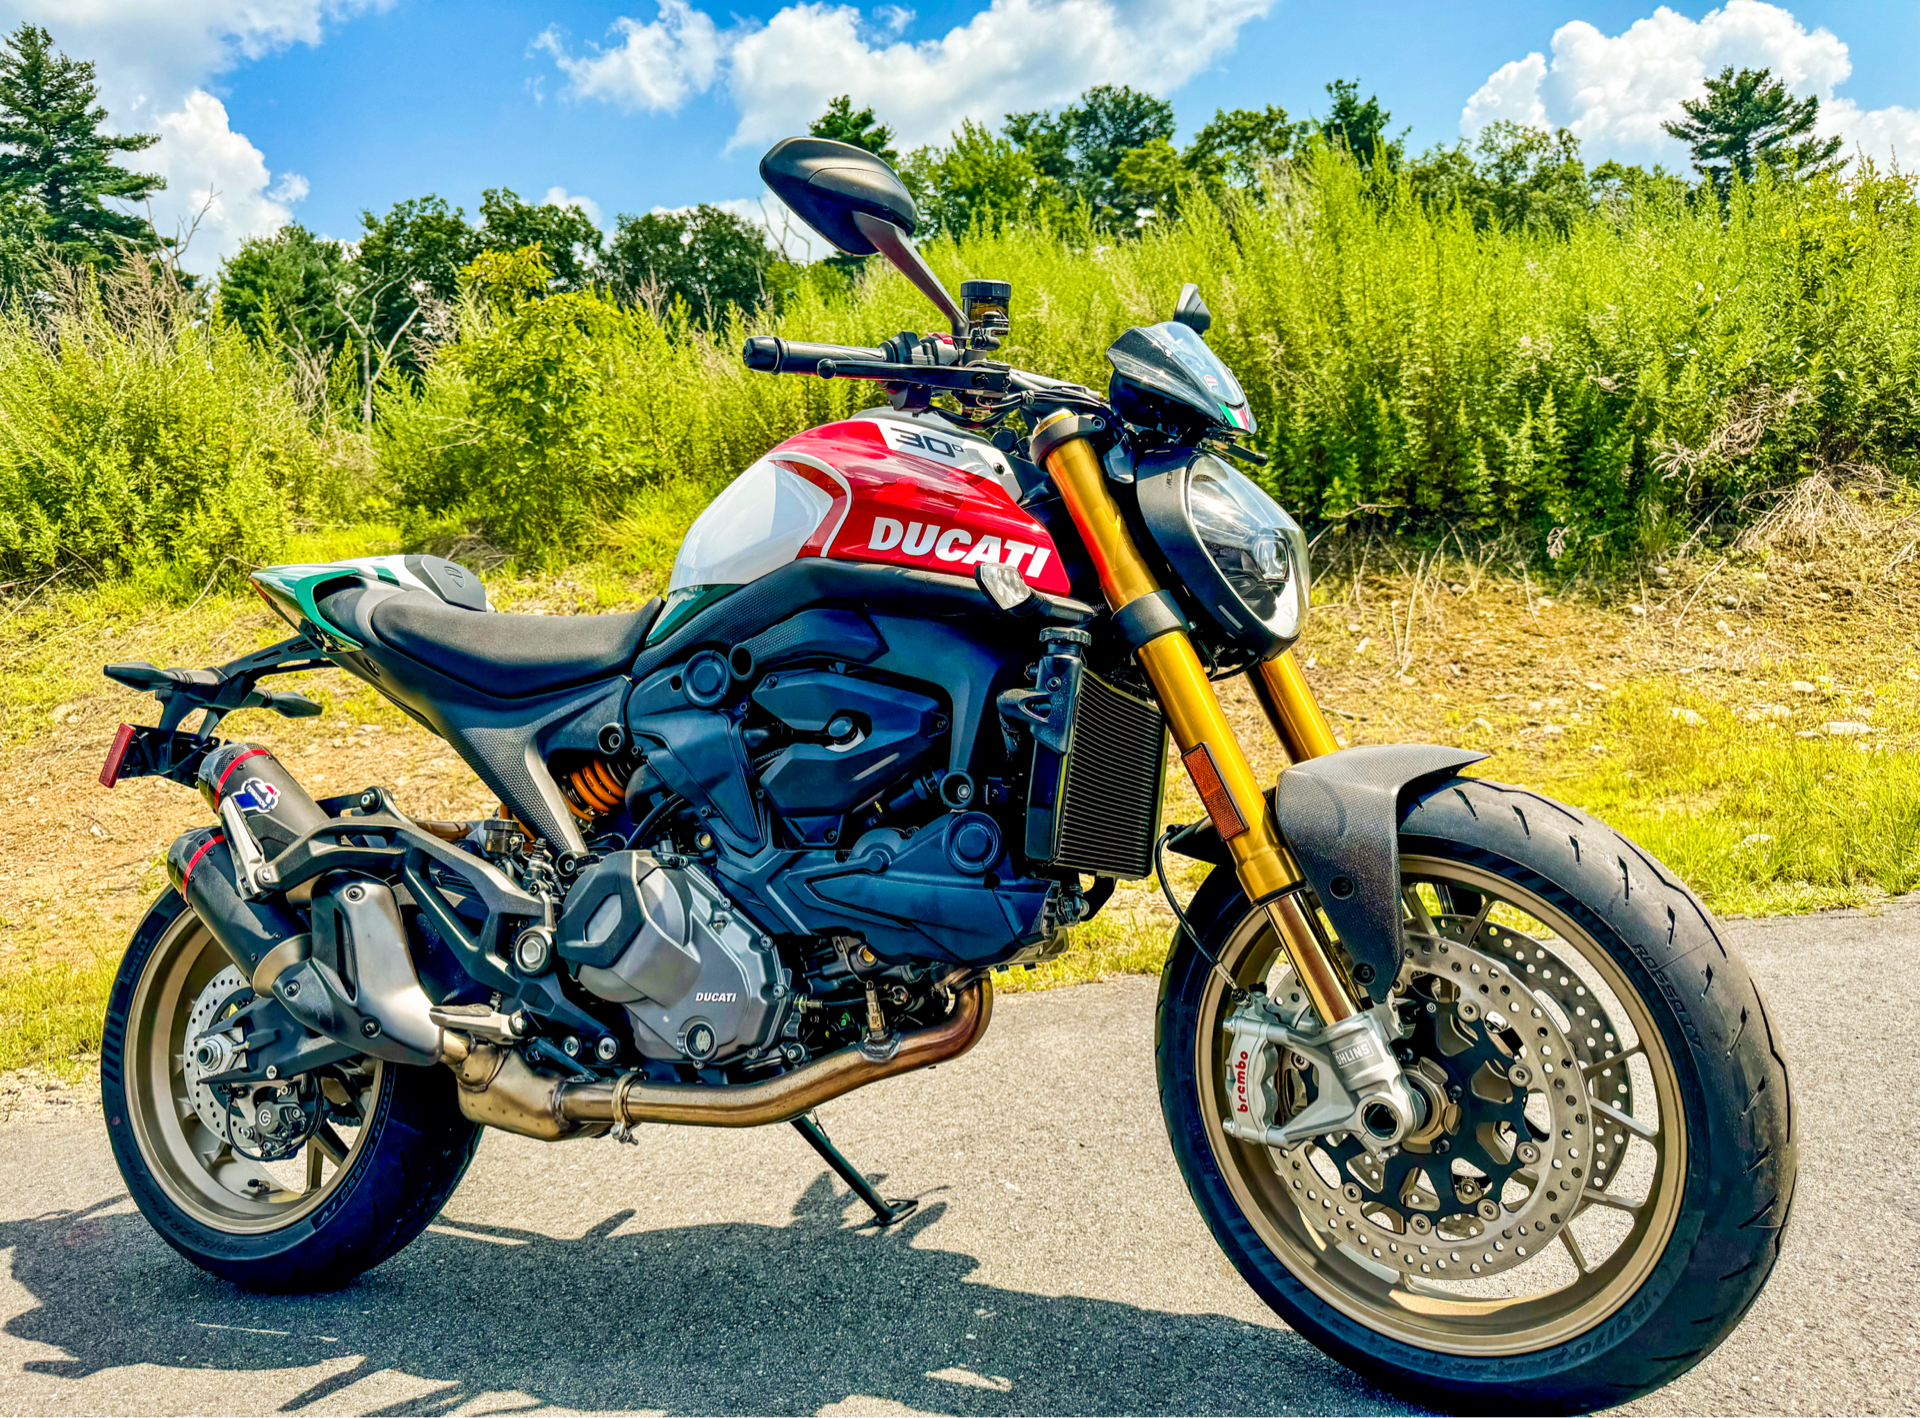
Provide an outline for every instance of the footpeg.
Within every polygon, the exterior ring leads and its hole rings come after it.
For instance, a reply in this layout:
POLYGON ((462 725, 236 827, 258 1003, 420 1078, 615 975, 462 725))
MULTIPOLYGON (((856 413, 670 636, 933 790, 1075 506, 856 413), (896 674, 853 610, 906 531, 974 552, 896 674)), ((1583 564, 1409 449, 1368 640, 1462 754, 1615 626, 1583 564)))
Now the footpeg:
POLYGON ((431 1006, 428 1017, 440 1028, 494 1044, 511 1045, 519 1043, 527 1034, 527 1022, 524 1013, 505 1014, 487 1005, 469 1005, 431 1006))

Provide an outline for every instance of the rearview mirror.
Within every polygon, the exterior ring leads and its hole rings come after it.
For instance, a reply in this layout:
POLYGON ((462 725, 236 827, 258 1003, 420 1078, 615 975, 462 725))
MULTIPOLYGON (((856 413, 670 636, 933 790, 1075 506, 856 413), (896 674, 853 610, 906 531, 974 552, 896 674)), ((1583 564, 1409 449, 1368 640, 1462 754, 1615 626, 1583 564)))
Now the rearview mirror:
POLYGON ((1210 327, 1211 314, 1194 283, 1186 283, 1181 290, 1172 319, 1203 336, 1210 327))
POLYGON ((853 257, 881 253, 943 312, 956 339, 965 339, 970 326, 964 313, 907 240, 920 222, 914 201, 895 172, 877 156, 851 145, 812 136, 783 139, 763 157, 759 170, 765 182, 798 217, 840 251, 853 257))
POLYGON ((860 148, 827 139, 794 137, 781 141, 764 156, 759 168, 764 181, 797 216, 841 252, 859 257, 876 253, 876 245, 855 221, 856 213, 879 219, 911 235, 919 223, 917 208, 901 180, 883 160, 860 148))

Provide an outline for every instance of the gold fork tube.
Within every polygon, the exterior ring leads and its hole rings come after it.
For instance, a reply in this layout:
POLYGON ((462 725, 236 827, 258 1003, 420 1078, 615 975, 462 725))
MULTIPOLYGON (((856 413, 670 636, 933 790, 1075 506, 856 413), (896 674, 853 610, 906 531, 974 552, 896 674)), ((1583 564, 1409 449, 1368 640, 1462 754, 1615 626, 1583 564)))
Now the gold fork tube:
POLYGON ((1293 763, 1329 754, 1340 749, 1330 721, 1318 704, 1297 661, 1290 650, 1257 665, 1249 677, 1256 696, 1276 734, 1293 763))
MULTIPOLYGON (((1356 1013, 1355 1000, 1293 890, 1303 876, 1280 836, 1261 788, 1185 631, 1172 631, 1141 646, 1136 656, 1152 684, 1191 774, 1195 761, 1185 757, 1203 746, 1219 779, 1220 808, 1210 800, 1207 807, 1231 854, 1239 880, 1251 900, 1261 902, 1318 1017, 1329 1025, 1356 1013)), ((1071 438, 1046 453, 1046 466, 1086 545, 1110 607, 1115 611, 1161 588, 1108 489, 1098 457, 1084 438, 1071 438)), ((1069 414, 1060 413, 1042 421, 1035 433, 1069 414)), ((1206 801, 1209 788, 1196 782, 1206 801)))

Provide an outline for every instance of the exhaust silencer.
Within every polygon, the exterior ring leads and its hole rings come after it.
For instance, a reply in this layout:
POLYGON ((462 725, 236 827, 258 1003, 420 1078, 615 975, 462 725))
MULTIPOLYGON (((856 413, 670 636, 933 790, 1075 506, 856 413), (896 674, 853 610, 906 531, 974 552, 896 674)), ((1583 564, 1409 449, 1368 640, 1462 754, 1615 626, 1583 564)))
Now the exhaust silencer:
POLYGON ((250 981, 257 995, 272 994, 303 1027, 372 1056, 404 1064, 429 1064, 444 1060, 446 1040, 430 1017, 431 1003, 419 982, 409 953, 404 922, 390 888, 379 880, 338 876, 314 892, 311 907, 316 928, 312 932, 280 897, 248 900, 239 893, 234 855, 223 830, 204 827, 180 837, 168 852, 169 873, 177 890, 250 981))
POLYGON ((200 793, 210 808, 224 817, 223 806, 230 798, 266 856, 276 856, 300 837, 327 822, 330 818, 265 746, 235 741, 224 745, 203 759, 197 778, 200 793))

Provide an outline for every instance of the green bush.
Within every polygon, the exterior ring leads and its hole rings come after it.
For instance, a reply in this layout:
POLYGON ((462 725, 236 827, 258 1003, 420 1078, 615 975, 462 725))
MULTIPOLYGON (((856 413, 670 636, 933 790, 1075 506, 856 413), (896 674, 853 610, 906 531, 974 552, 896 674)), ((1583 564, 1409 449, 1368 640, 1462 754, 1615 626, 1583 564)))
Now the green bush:
POLYGON ((354 469, 367 461, 350 436, 316 430, 295 397, 283 365, 232 326, 198 320, 179 294, 132 273, 99 281, 70 273, 64 289, 0 316, 0 569, 19 575, 69 568, 83 575, 104 575, 142 565, 164 564, 192 578, 273 558, 296 516, 331 521, 353 510, 354 469))
MULTIPOLYGON (((1364 172, 1336 150, 1317 147, 1259 200, 1190 193, 1179 217, 1114 243, 1077 224, 1005 223, 924 247, 945 281, 988 275, 1014 282, 1012 363, 1103 386, 1105 348, 1126 325, 1166 319, 1181 282, 1197 281, 1216 315, 1209 340, 1247 384, 1273 464, 1262 474, 1274 492, 1315 525, 1367 514, 1400 529, 1467 527, 1517 531, 1526 552, 1583 564, 1648 553, 1709 517, 1750 515, 1760 495, 1812 473, 1914 475, 1920 410, 1920 259, 1907 183, 1878 176, 1736 187, 1725 209, 1710 198, 1626 199, 1555 231, 1476 230, 1467 212, 1434 210, 1403 180, 1364 172)), ((740 326, 707 333, 671 310, 660 319, 583 294, 537 302, 471 301, 459 335, 417 389, 388 396, 379 457, 389 479, 421 517, 456 507, 523 552, 571 544, 648 487, 679 481, 715 489, 784 436, 880 399, 874 386, 748 373, 739 363, 740 326)), ((796 338, 863 344, 934 322, 934 312, 900 277, 874 262, 847 288, 800 283, 752 328, 796 338)))
MULTIPOLYGON (((571 557, 615 537, 611 528, 651 491, 690 485, 711 493, 785 435, 855 408, 853 387, 748 376, 736 354, 744 332, 736 325, 711 338, 678 307, 661 320, 594 290, 535 297, 547 277, 537 247, 522 252, 488 254, 468 268, 456 339, 443 348, 418 383, 391 387, 382 396, 374 443, 384 481, 418 532, 449 517, 482 523, 487 536, 532 561, 571 557)), ((821 300, 803 290, 793 303, 795 312, 823 313, 821 300)))

